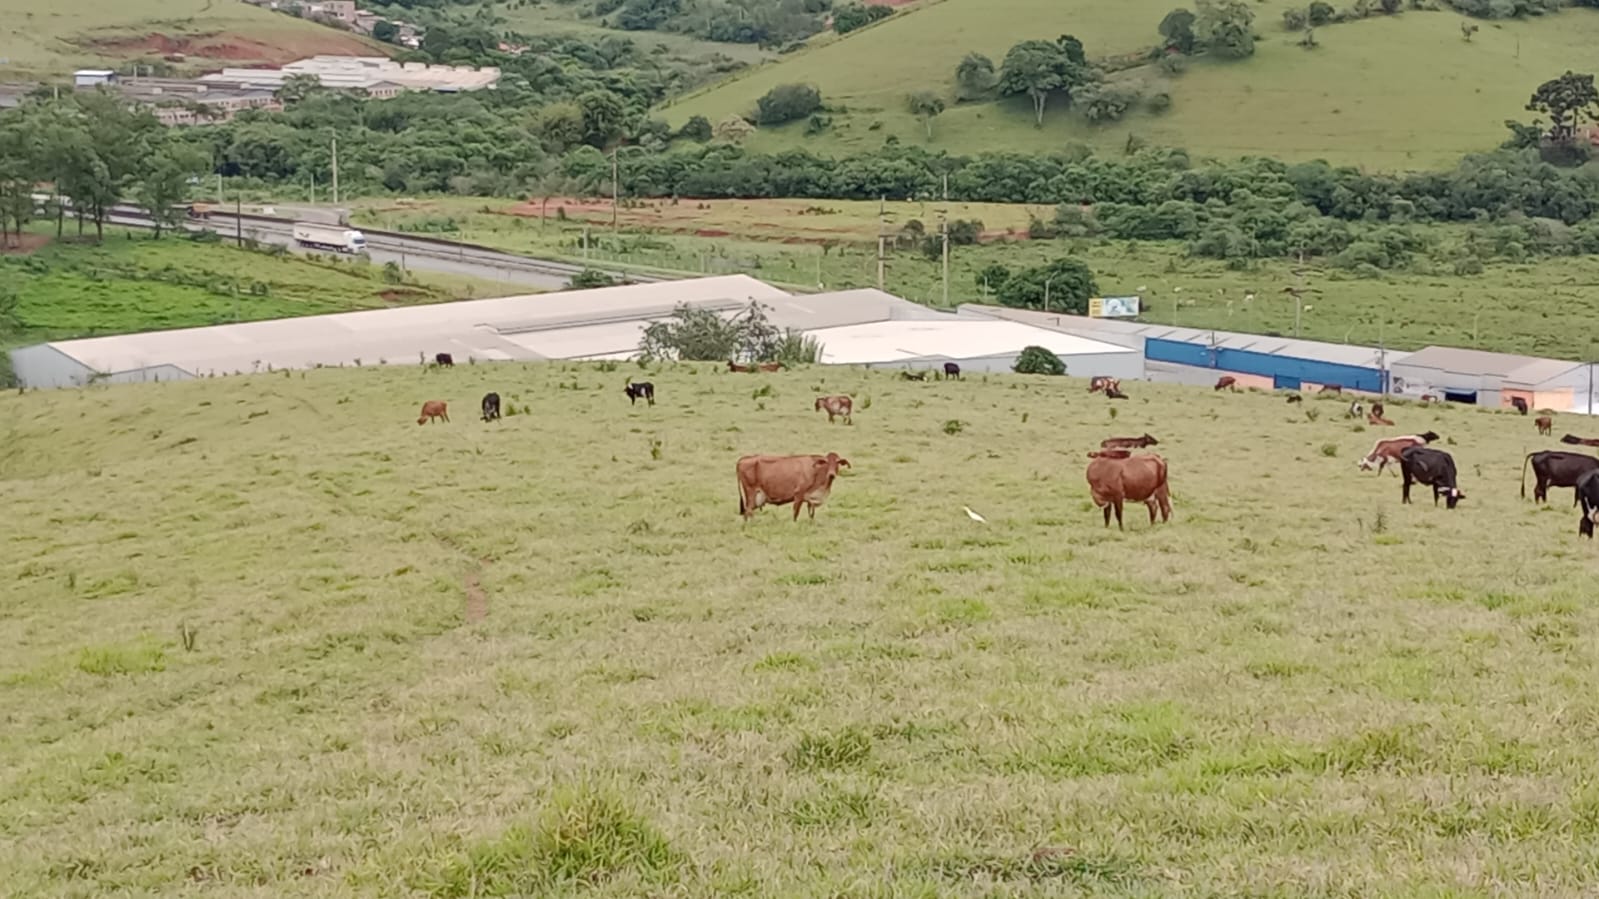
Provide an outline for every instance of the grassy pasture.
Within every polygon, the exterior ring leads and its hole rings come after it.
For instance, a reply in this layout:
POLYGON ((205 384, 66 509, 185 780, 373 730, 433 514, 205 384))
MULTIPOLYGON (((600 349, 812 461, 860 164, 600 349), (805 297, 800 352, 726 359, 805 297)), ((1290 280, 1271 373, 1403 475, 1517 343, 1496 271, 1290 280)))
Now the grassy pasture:
POLYGON ((32 0, 0 0, 0 77, 61 75, 83 65, 128 58, 158 57, 171 52, 184 52, 190 62, 237 65, 286 62, 320 53, 368 55, 382 52, 380 46, 357 36, 233 0, 77 0, 62 5, 32 0))
MULTIPOLYGON (((1118 75, 1171 93, 1172 108, 1161 116, 1139 111, 1117 124, 1095 126, 1056 103, 1037 129, 1026 99, 953 106, 936 120, 931 146, 962 154, 986 150, 1049 151, 1074 143, 1120 151, 1130 135, 1212 157, 1263 155, 1292 160, 1322 159, 1383 169, 1422 169, 1451 163, 1462 154, 1494 147, 1504 138, 1503 119, 1524 117, 1527 98, 1539 83, 1571 67, 1582 71, 1599 27, 1599 14, 1579 7, 1534 21, 1486 23, 1469 44, 1460 37, 1461 16, 1450 12, 1412 12, 1316 29, 1319 48, 1306 52, 1281 26, 1282 1, 1256 5, 1257 53, 1241 63, 1197 61, 1189 72, 1173 80, 1146 68, 1118 75)), ((695 113, 716 120, 752 109, 756 99, 779 83, 802 82, 817 84, 828 104, 845 110, 833 114, 834 126, 820 135, 803 136, 803 123, 762 130, 750 140, 751 148, 767 151, 798 147, 841 153, 869 152, 891 136, 909 144, 928 141, 922 125, 905 107, 908 93, 932 88, 952 96, 954 67, 968 51, 984 52, 998 63, 1009 45, 1023 39, 1073 32, 1095 57, 1145 50, 1158 39, 1155 28, 1172 3, 1107 4, 1081 0, 1065 5, 1037 0, 945 0, 900 15, 875 27, 798 53, 691 95, 666 108, 665 117, 677 125, 695 113)))
POLYGON ((1389 405, 1400 432, 1435 428, 1458 460, 1467 499, 1459 510, 1399 504, 1398 478, 1354 471, 1375 435, 1341 418, 1342 403, 1136 384, 1124 405, 1086 394, 1082 381, 993 376, 918 385, 851 369, 734 376, 707 365, 639 369, 573 365, 341 370, 1 397, 0 633, 0 863, 12 896, 97 896, 121 892, 269 896, 1103 896, 1586 895, 1599 888, 1594 545, 1579 544, 1566 490, 1545 510, 1515 496, 1521 453, 1546 444, 1526 418, 1470 409, 1389 405), (1174 522, 1151 528, 1134 508, 1126 533, 1102 528, 1081 480, 1085 452, 1106 435, 1154 432, 1173 470, 1174 522), (735 515, 734 459, 743 452, 831 450, 854 462, 813 524, 770 509, 746 526, 735 515), (817 392, 854 392, 857 424, 831 426, 810 407, 817 392), (520 412, 491 427, 474 420, 474 403, 491 388, 520 412), (656 382, 659 405, 628 407, 619 389, 628 374, 656 382), (451 400, 454 424, 415 426, 419 402, 451 400))
POLYGON ((604 27, 597 22, 579 15, 586 7, 572 4, 548 3, 521 5, 514 3, 499 3, 492 8, 502 18, 510 30, 528 34, 568 34, 593 40, 604 37, 633 41, 645 48, 660 48, 665 51, 687 57, 704 56, 719 54, 744 63, 757 63, 775 58, 775 54, 751 44, 740 44, 703 40, 689 35, 659 31, 642 31, 632 32, 604 27))

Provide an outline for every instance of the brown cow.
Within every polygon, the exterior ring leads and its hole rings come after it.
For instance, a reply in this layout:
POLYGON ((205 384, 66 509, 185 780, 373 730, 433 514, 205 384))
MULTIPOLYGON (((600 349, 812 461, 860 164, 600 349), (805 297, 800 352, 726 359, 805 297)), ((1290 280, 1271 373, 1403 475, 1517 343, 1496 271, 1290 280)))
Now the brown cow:
POLYGON ((740 494, 739 511, 747 522, 763 504, 777 505, 794 504, 794 521, 798 518, 802 506, 807 507, 812 520, 817 506, 826 500, 839 468, 851 466, 848 461, 831 452, 826 455, 753 455, 740 458, 735 466, 740 494))
POLYGON ((1390 420, 1383 418, 1378 411, 1372 411, 1368 416, 1368 424, 1375 426, 1392 426, 1394 423, 1390 420))
POLYGON ((1552 418, 1548 416, 1541 416, 1535 419, 1535 424, 1540 435, 1547 436, 1552 435, 1552 418))
POLYGON ((450 420, 447 413, 447 402, 433 400, 424 402, 421 409, 421 414, 417 422, 419 426, 439 418, 448 424, 450 420))
POLYGON ((1560 442, 1570 445, 1599 446, 1599 438, 1581 438, 1571 434, 1567 434, 1560 439, 1560 442))
POLYGON ((1146 432, 1145 434, 1139 437, 1112 437, 1102 441, 1101 445, 1102 449, 1121 449, 1144 448, 1158 444, 1158 440, 1146 432))
POLYGON ((1423 404, 1434 404, 1440 402, 1439 398, 1433 394, 1423 394, 1420 398, 1420 402, 1423 404))
POLYGON ((755 370, 753 366, 739 364, 731 360, 729 360, 727 364, 730 372, 752 372, 755 370))
POLYGON ((1230 376, 1222 376, 1216 383, 1214 390, 1218 391, 1226 389, 1236 392, 1236 377, 1230 376))
POLYGON ((1428 444, 1439 438, 1436 433, 1428 431, 1418 435, 1411 435, 1377 440, 1371 452, 1365 457, 1357 461, 1357 465, 1360 470, 1369 470, 1375 465, 1379 474, 1390 462, 1397 465, 1400 461, 1402 451, 1408 447, 1428 444))
POLYGON ((783 363, 774 361, 775 362, 760 363, 757 367, 760 372, 776 372, 781 370, 785 367, 783 363))
POLYGON ((1119 387, 1119 379, 1112 378, 1107 376, 1095 376, 1091 378, 1088 392, 1092 393, 1097 392, 1116 389, 1119 387))
POLYGON ((1166 461, 1156 453, 1133 455, 1122 448, 1089 453, 1091 460, 1086 472, 1093 502, 1103 510, 1105 526, 1109 525, 1111 515, 1114 510, 1119 529, 1123 529, 1123 501, 1144 502, 1149 510, 1151 525, 1155 523, 1158 508, 1162 521, 1169 521, 1171 512, 1166 461))
POLYGON ((835 416, 842 416, 846 424, 852 424, 852 398, 846 395, 819 396, 815 402, 815 410, 828 412, 829 422, 833 423, 835 416))

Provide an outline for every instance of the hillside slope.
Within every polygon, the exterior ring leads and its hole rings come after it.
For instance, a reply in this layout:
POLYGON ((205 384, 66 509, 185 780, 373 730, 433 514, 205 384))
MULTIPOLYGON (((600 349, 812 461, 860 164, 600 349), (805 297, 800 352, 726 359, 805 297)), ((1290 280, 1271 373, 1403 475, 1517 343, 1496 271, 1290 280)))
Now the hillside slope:
POLYGON ((233 0, 77 0, 58 6, 39 0, 0 0, 0 57, 7 61, 0 69, 0 80, 59 75, 81 66, 183 53, 189 66, 280 64, 316 54, 387 55, 382 45, 359 36, 233 0))
MULTIPOLYGON (((1291 159, 1319 158, 1380 168, 1424 168, 1447 162, 1464 153, 1496 146, 1504 137, 1503 119, 1527 117, 1523 107, 1535 86, 1567 69, 1591 70, 1591 47, 1599 37, 1599 11, 1576 7, 1538 20, 1486 23, 1468 44, 1460 33, 1461 16, 1451 12, 1413 12, 1318 28, 1319 49, 1305 50, 1281 26, 1281 13, 1289 4, 1274 0, 1254 6, 1260 40, 1254 58, 1234 63, 1197 60, 1188 73, 1171 79, 1147 69, 1121 75, 1170 92, 1173 107, 1162 116, 1140 111, 1117 125, 1091 126, 1064 109, 1053 109, 1041 129, 1034 128, 1026 100, 953 106, 935 122, 934 147, 965 153, 986 150, 1052 150, 1075 141, 1107 149, 1122 147, 1130 135, 1216 157, 1265 154, 1291 159)), ((1174 3, 1166 0, 1112 4, 1090 0, 946 0, 907 12, 854 35, 799 53, 677 102, 665 112, 675 122, 699 113, 713 120, 752 108, 755 99, 778 83, 816 83, 828 104, 846 109, 822 135, 803 138, 800 124, 761 132, 749 144, 760 150, 801 145, 831 152, 870 151, 891 135, 909 144, 927 141, 922 126, 904 107, 909 92, 932 88, 952 96, 953 69, 965 53, 976 50, 999 62, 1008 46, 1020 40, 1071 33, 1083 40, 1091 57, 1124 54, 1146 48, 1157 40, 1156 25, 1174 3)))
POLYGON ((1077 380, 982 377, 915 384, 881 373, 816 368, 775 375, 732 375, 719 366, 498 365, 293 372, 213 381, 0 395, 0 634, 0 866, 16 896, 207 892, 277 896, 856 896, 1485 895, 1508 883, 1538 883, 1546 896, 1598 890, 1592 640, 1594 545, 1579 543, 1566 489, 1544 510, 1515 496, 1522 451, 1547 442, 1519 415, 1389 404, 1401 431, 1440 431, 1469 497, 1458 510, 1399 504, 1399 478, 1354 470, 1375 435, 1342 419, 1342 403, 1136 384, 1114 410, 1077 380), (1174 520, 1152 529, 1135 505, 1125 533, 1103 527, 1083 484, 1084 453, 1106 435, 1148 432, 1171 463, 1174 520), (740 524, 733 463, 741 453, 833 450, 853 462, 813 522, 774 508, 740 524), (856 394, 855 425, 829 425, 811 406, 822 391, 856 394), (658 405, 629 406, 619 389, 628 375, 656 383, 658 405), (473 411, 489 389, 520 413, 486 426, 473 411), (455 422, 417 427, 419 402, 448 399, 455 422))

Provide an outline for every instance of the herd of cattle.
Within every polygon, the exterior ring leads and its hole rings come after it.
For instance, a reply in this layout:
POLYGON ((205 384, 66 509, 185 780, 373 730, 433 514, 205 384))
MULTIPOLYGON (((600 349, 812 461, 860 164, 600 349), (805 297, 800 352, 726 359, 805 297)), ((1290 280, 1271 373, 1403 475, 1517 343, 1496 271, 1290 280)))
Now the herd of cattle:
MULTIPOLYGON (((1103 512, 1105 527, 1113 515, 1122 528, 1124 503, 1145 503, 1152 523, 1170 521, 1171 506, 1167 461, 1156 452, 1133 453, 1158 444, 1158 440, 1147 433, 1137 437, 1113 437, 1102 440, 1100 450, 1089 453, 1090 462, 1085 473, 1093 502, 1103 512)), ((816 508, 826 500, 840 468, 850 467, 850 462, 831 452, 825 455, 747 455, 736 461, 740 514, 747 522, 763 505, 792 505, 795 521, 804 508, 814 520, 816 508)), ((1431 487, 1435 506, 1441 497, 1452 511, 1466 496, 1459 486, 1455 461, 1450 454, 1431 446, 1440 436, 1431 430, 1418 434, 1378 439, 1369 453, 1356 462, 1362 472, 1375 468, 1379 475, 1392 462, 1402 475, 1401 502, 1410 503, 1413 484, 1431 487)), ((1573 487, 1575 505, 1581 505, 1580 535, 1592 538, 1599 519, 1599 456, 1554 450, 1529 453, 1523 462, 1521 496, 1526 497, 1526 473, 1530 466, 1535 478, 1534 501, 1546 502, 1550 487, 1573 487)), ((827 412, 829 424, 839 418, 852 425, 853 399, 846 395, 817 396, 813 410, 827 412)), ((1389 425, 1382 402, 1373 400, 1369 414, 1358 399, 1351 403, 1347 415, 1377 425, 1389 425)), ((424 401, 417 424, 450 420, 446 401, 424 401)), ((656 389, 651 382, 629 382, 623 386, 631 405, 643 398, 653 407, 656 389)), ((1125 400, 1118 378, 1092 377, 1088 391, 1125 400)), ((501 419, 501 398, 492 391, 481 399, 481 414, 484 422, 501 419)), ((785 367, 780 362, 746 365, 728 361, 729 372, 775 372, 785 367)), ((1599 438, 1581 438, 1567 434, 1560 441, 1573 445, 1599 446, 1599 438)), ((1552 418, 1544 415, 1534 419, 1539 435, 1552 435, 1552 418)), ((1224 375, 1213 389, 1237 391, 1236 378, 1224 375)), ((945 363, 945 376, 959 379, 961 369, 954 363, 945 363)), ((434 357, 439 366, 454 366, 449 353, 434 357)), ((926 373, 903 373, 910 380, 925 380, 926 373)), ((1526 403, 1517 399, 1517 409, 1526 415, 1526 403)), ((1290 403, 1303 401, 1296 393, 1287 398, 1290 403)))

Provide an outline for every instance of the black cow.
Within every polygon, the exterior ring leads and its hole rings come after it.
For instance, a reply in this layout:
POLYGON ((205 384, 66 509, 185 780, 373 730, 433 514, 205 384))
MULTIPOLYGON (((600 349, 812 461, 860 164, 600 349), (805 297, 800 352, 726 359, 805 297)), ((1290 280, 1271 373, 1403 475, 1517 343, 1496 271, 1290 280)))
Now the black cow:
POLYGON ((1456 469, 1453 458, 1448 453, 1427 446, 1417 445, 1402 449, 1400 456, 1401 470, 1403 478, 1402 503, 1410 503, 1410 489, 1413 482, 1432 486, 1436 506, 1439 496, 1445 496, 1447 508, 1455 509, 1458 501, 1466 497, 1458 488, 1456 469))
POLYGON ((453 367, 453 356, 449 353, 438 353, 435 357, 436 364, 443 367, 453 367))
POLYGON ((482 415, 482 420, 486 422, 501 419, 501 403, 499 393, 491 392, 484 396, 481 403, 482 415))
POLYGON ((1599 471, 1586 473, 1576 484, 1576 494, 1581 503, 1582 516, 1579 526, 1579 534, 1592 539, 1594 535, 1594 525, 1599 522, 1599 471))
POLYGON ((943 367, 944 373, 947 378, 954 378, 959 379, 961 376, 961 370, 959 365, 953 362, 946 362, 943 367))
POLYGON ((630 397, 630 405, 634 405, 637 399, 645 398, 650 406, 654 406, 654 388, 652 382, 637 382, 625 385, 624 392, 630 397))
MULTIPOLYGON (((1525 476, 1529 462, 1536 477, 1534 493, 1535 502, 1547 502, 1548 487, 1575 487, 1585 474, 1599 469, 1599 458, 1580 453, 1557 451, 1540 451, 1528 455, 1524 460, 1522 477, 1521 496, 1525 499, 1525 476)), ((1574 494, 1574 506, 1578 499, 1574 494)))
POLYGON ((1528 403, 1523 397, 1511 397, 1511 405, 1523 416, 1527 415, 1529 411, 1528 403))

